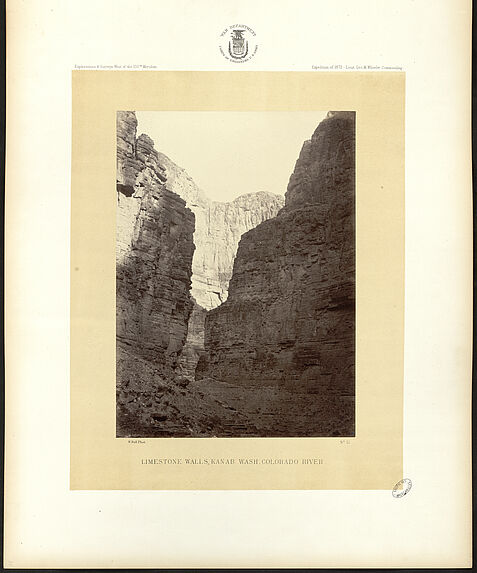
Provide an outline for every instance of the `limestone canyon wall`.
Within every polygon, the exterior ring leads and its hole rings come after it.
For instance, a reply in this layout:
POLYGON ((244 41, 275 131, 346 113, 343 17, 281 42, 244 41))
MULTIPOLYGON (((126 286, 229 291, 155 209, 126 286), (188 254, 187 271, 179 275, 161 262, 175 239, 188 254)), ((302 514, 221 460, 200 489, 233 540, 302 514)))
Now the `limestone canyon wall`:
POLYGON ((231 202, 211 201, 195 183, 185 170, 177 165, 164 154, 158 152, 158 160, 167 178, 168 188, 182 197, 195 216, 195 224, 194 243, 196 247, 193 261, 192 288, 191 292, 198 305, 207 310, 214 308, 226 300, 228 295, 228 286, 239 241, 243 233, 253 228, 265 220, 275 216, 284 204, 283 196, 267 192, 245 193, 231 202))
POLYGON ((203 435, 216 430, 218 422, 237 415, 232 409, 225 416, 218 401, 207 396, 192 384, 195 368, 203 347, 206 310, 214 307, 227 298, 228 284, 239 239, 242 233, 277 213, 284 203, 284 198, 268 193, 245 194, 229 204, 210 201, 184 170, 154 148, 154 142, 146 135, 137 136, 137 121, 134 111, 124 111, 117 114, 117 235, 116 239, 117 375, 117 431, 119 436, 172 435, 203 435))
POLYGON ((236 257, 226 302, 209 312, 206 319, 205 345, 206 353, 199 362, 195 376, 206 384, 213 380, 230 385, 246 394, 263 392, 265 388, 275 389, 274 397, 256 419, 263 427, 256 435, 309 435, 354 435, 355 264, 355 112, 330 112, 303 146, 287 189, 285 206, 276 217, 268 219, 242 236, 236 257))
POLYGON ((194 308, 189 324, 189 331, 186 345, 182 353, 180 363, 183 374, 192 378, 199 358, 203 352, 204 342, 204 324, 206 311, 216 307, 227 299, 229 281, 232 274, 233 263, 242 234, 277 214, 284 204, 284 197, 268 192, 245 193, 229 203, 210 200, 183 168, 177 165, 160 151, 157 155, 159 164, 167 178, 167 186, 185 200, 195 217, 194 243, 196 248, 194 254, 192 266, 192 285, 191 292, 194 302, 194 308))
POLYGON ((193 252, 194 215, 186 206, 184 200, 167 188, 165 170, 158 164, 158 155, 150 138, 144 135, 136 138, 137 121, 133 112, 119 112, 117 116, 117 230, 116 291, 117 385, 118 429, 128 416, 135 416, 142 423, 149 422, 151 413, 143 404, 154 395, 155 388, 151 380, 141 379, 137 371, 137 359, 149 361, 163 378, 172 377, 187 337, 188 322, 193 306, 190 295, 191 271, 193 252))

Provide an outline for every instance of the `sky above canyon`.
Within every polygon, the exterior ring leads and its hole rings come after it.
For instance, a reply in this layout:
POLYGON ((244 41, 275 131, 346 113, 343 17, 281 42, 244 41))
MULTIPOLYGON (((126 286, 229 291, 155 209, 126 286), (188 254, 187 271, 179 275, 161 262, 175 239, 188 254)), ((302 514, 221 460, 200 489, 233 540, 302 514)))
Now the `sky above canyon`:
POLYGON ((138 126, 137 135, 145 133, 154 140, 156 149, 166 155, 189 174, 209 198, 218 201, 230 201, 245 193, 261 191, 284 194, 290 177, 304 141, 310 139, 317 126, 326 115, 327 111, 299 112, 179 112, 137 111, 138 126))

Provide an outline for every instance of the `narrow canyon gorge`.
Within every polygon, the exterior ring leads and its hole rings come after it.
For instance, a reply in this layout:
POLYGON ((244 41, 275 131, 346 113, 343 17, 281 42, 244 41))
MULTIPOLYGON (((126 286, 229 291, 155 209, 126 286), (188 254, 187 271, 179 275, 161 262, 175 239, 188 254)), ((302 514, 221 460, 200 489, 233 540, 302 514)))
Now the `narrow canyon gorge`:
POLYGON ((354 436, 355 373, 355 112, 329 112, 302 148, 290 179, 285 197, 264 191, 248 192, 228 203, 211 201, 184 169, 154 147, 161 147, 144 134, 137 137, 137 121, 134 111, 117 113, 117 239, 116 243, 117 437, 193 436, 354 436))

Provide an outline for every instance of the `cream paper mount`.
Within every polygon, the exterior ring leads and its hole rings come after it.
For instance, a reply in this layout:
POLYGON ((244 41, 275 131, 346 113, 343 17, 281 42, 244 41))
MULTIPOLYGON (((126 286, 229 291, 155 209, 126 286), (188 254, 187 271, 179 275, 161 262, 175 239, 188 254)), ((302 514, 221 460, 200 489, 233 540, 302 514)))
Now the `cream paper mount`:
POLYGON ((294 489, 390 489, 403 478, 403 347, 404 317, 404 115, 405 73, 204 72, 73 71, 73 97, 71 232, 71 449, 70 488, 74 490, 155 489, 181 490, 294 489), (133 439, 116 437, 116 266, 116 112, 121 110, 152 111, 280 111, 353 110, 356 114, 356 437, 218 438, 155 438, 133 439), (255 459, 257 463, 243 464, 244 459, 255 459))

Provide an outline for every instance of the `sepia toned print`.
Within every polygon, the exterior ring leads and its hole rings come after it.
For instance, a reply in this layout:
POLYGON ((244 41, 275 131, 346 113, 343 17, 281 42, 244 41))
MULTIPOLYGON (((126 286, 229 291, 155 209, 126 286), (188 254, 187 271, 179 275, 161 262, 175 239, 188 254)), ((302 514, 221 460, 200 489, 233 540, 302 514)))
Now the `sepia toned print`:
POLYGON ((263 191, 244 193, 228 202, 211 200, 190 175, 147 135, 138 135, 138 120, 135 111, 118 111, 117 118, 116 343, 116 437, 350 437, 355 436, 355 111, 328 112, 296 153, 297 160, 284 195, 263 191))

